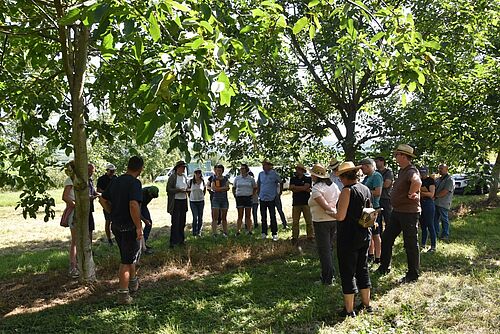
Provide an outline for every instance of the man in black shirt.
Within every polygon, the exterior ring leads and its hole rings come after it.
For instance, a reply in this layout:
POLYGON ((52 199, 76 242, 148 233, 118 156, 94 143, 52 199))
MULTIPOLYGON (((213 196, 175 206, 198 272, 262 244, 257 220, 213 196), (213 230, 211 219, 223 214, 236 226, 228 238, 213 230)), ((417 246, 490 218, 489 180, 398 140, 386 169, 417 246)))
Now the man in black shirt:
MULTIPOLYGON (((106 165, 106 173, 98 178, 97 185, 97 192, 102 194, 107 189, 109 185, 116 177, 115 173, 116 167, 111 163, 106 165)), ((113 244, 111 237, 111 231, 110 227, 111 223, 111 219, 110 215, 104 209, 105 225, 105 231, 108 241, 109 245, 113 244)))
POLYGON ((129 159, 126 173, 114 180, 104 192, 100 198, 100 202, 106 212, 111 213, 111 228, 120 251, 121 262, 119 270, 119 278, 118 303, 123 304, 130 304, 132 301, 129 292, 134 292, 138 290, 138 280, 136 274, 136 264, 140 256, 140 247, 143 236, 140 208, 140 204, 142 201, 142 187, 141 183, 137 178, 143 170, 144 163, 142 158, 134 156, 129 159))
POLYGON ((314 239, 312 223, 312 218, 308 202, 310 195, 312 182, 311 177, 305 176, 306 169, 303 164, 298 163, 295 168, 296 172, 294 177, 291 178, 290 183, 290 189, 293 193, 292 198, 292 242, 296 243, 299 236, 299 222, 301 214, 302 213, 306 222, 306 231, 308 240, 314 239))

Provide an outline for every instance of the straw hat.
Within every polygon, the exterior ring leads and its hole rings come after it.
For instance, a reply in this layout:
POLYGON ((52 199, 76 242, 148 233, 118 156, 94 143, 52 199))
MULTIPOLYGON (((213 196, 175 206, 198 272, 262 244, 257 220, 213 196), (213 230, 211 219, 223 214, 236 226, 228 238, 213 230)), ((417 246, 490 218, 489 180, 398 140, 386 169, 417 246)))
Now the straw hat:
POLYGON ((337 175, 338 176, 339 176, 347 172, 354 170, 359 170, 360 168, 360 166, 355 166, 353 162, 349 161, 346 161, 340 165, 336 173, 337 175))
POLYGON ((407 155, 411 157, 416 157, 416 155, 414 153, 414 149, 410 146, 406 144, 400 144, 394 152, 395 153, 401 153, 407 155))
POLYGON ((185 162, 182 160, 178 161, 175 165, 174 170, 177 170, 178 167, 185 167, 187 166, 185 162))
POLYGON ((320 164, 315 164, 309 171, 311 175, 313 175, 320 178, 329 178, 329 176, 325 167, 324 167, 320 164))
POLYGON ((330 167, 332 169, 337 169, 340 164, 340 163, 336 158, 332 158, 330 162, 329 168, 330 167))
POLYGON ((302 163, 297 163, 295 167, 297 169, 301 169, 305 172, 307 171, 305 167, 302 163))
POLYGON ((114 170, 112 171, 116 170, 116 168, 113 164, 110 163, 106 165, 106 170, 114 170))

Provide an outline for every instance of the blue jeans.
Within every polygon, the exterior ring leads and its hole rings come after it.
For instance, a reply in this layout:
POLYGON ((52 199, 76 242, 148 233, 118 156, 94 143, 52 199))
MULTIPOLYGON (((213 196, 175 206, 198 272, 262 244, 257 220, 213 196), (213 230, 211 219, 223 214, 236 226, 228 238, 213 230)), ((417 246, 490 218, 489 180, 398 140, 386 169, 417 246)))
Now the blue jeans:
POLYGON ((422 230, 422 234, 421 245, 424 246, 426 245, 428 233, 430 234, 431 248, 436 248, 436 234, 434 226, 434 218, 435 208, 434 203, 432 199, 426 199, 421 202, 421 206, 422 210, 420 218, 420 222, 422 230))
POLYGON ((195 236, 200 234, 202 229, 203 221, 203 219, 204 201, 190 201, 190 205, 192 213, 193 218, 192 229, 192 234, 195 236))
POLYGON ((442 207, 436 206, 435 207, 434 224, 436 235, 438 235, 440 230, 440 220, 442 224, 442 230, 440 236, 440 238, 448 238, 449 236, 449 226, 448 209, 442 207))
POLYGON ((260 200, 260 207, 262 227, 262 233, 267 235, 268 229, 267 216, 267 212, 269 209, 270 221, 272 235, 277 235, 278 227, 277 229, 277 224, 275 206, 275 202, 274 200, 270 201, 264 201, 260 200))

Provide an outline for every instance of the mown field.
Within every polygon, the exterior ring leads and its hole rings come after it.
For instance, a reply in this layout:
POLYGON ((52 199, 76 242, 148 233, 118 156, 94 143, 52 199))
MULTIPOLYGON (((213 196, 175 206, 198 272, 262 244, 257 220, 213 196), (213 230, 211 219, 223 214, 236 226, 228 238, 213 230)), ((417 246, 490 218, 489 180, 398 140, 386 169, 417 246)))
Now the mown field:
MULTIPOLYGON (((345 321, 336 315, 342 304, 340 284, 328 287, 315 284, 319 277, 319 263, 314 244, 302 239, 297 247, 288 241, 292 232, 280 230, 278 242, 260 240, 259 235, 235 237, 233 231, 228 239, 213 239, 208 232, 201 238, 189 237, 185 248, 168 249, 169 221, 164 193, 151 203, 154 226, 151 242, 156 253, 142 258, 139 272, 141 287, 132 306, 116 306, 118 249, 102 242, 104 224, 100 207, 95 214, 97 230, 94 236, 94 257, 98 270, 98 282, 92 286, 83 286, 67 277, 69 230, 59 227, 57 220, 44 223, 42 218, 26 220, 12 206, 17 194, 3 193, 0 197, 0 317, 0 333, 499 333, 500 313, 497 303, 500 298, 500 208, 496 205, 485 206, 483 196, 460 196, 455 198, 451 240, 447 243, 439 243, 436 254, 421 253, 422 277, 416 284, 398 285, 396 280, 404 274, 406 259, 400 237, 395 247, 392 273, 382 278, 372 274, 374 315, 364 314, 345 321)), ((291 196, 287 193, 282 197, 287 217, 291 223, 291 196)), ((234 203, 231 203, 229 221, 234 225, 236 218, 234 203)), ((61 214, 63 206, 58 200, 57 215, 61 214)), ((206 208, 205 219, 207 229, 209 214, 206 208)), ((62 190, 53 192, 58 199, 62 190)))

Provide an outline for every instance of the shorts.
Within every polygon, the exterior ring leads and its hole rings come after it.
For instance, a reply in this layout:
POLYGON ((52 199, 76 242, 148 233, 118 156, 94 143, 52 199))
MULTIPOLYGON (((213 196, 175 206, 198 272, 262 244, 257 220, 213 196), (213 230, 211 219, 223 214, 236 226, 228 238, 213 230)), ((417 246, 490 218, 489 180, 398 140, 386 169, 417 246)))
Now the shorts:
POLYGON ((239 208, 252 208, 252 197, 251 195, 249 196, 237 196, 236 199, 236 207, 239 208))
MULTIPOLYGON (((378 219, 374 222, 378 223, 378 225, 377 227, 374 225, 370 227, 372 234, 372 236, 377 235, 381 235, 382 233, 382 222, 377 218, 378 219)), ((379 213, 379 215, 382 215, 382 213, 379 213)))
POLYGON ((229 203, 227 198, 220 198, 214 197, 212 200, 211 204, 211 208, 214 209, 228 209, 229 207, 229 203))
POLYGON ((137 240, 136 230, 134 228, 132 231, 126 230, 127 231, 122 231, 119 226, 112 226, 112 231, 120 251, 121 264, 134 264, 138 262, 141 254, 140 250, 141 250, 140 240, 137 240))

